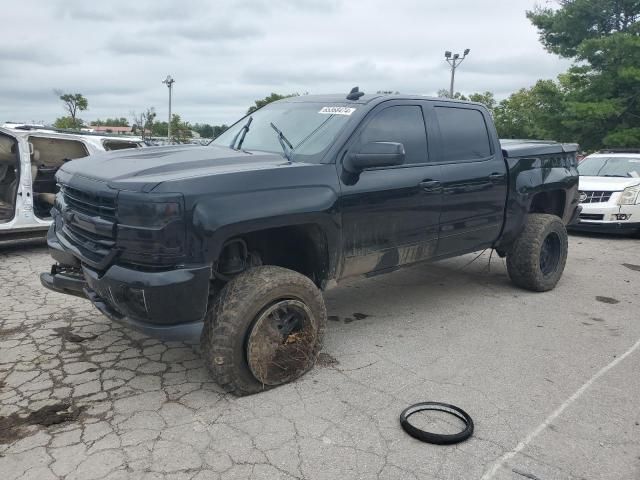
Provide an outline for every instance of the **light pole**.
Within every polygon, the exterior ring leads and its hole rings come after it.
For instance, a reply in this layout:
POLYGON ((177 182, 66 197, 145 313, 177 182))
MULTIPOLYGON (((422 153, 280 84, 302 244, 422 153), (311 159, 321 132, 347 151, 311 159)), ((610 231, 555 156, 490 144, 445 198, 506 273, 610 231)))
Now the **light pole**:
POLYGON ((449 94, 452 99, 454 95, 454 88, 455 70, 462 62, 470 52, 470 49, 465 49, 462 57, 457 53, 452 55, 451 51, 445 51, 445 58, 447 62, 451 67, 451 77, 449 94))
POLYGON ((166 84, 169 90, 169 99, 168 122, 168 136, 169 142, 171 139, 171 113, 172 91, 172 86, 175 81, 170 75, 167 75, 166 79, 161 82, 165 84, 166 84))

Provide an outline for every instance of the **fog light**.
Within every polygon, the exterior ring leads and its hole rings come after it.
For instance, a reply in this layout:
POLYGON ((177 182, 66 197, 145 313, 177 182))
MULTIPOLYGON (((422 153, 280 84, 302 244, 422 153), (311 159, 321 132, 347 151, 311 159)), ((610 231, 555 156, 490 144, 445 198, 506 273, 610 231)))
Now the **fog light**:
POLYGON ((614 214, 614 217, 619 221, 625 221, 629 219, 630 218, 630 214, 614 214))

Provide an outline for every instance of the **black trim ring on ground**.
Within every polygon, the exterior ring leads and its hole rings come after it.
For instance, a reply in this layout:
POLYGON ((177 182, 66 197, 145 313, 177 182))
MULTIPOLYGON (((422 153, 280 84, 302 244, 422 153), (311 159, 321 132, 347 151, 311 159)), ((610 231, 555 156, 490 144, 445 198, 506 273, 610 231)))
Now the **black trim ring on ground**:
POLYGON ((448 445, 458 443, 467 439, 473 434, 474 428, 474 423, 470 416, 462 409, 453 405, 439 402, 423 402, 409 406, 400 414, 400 423, 405 432, 417 439, 429 443, 443 445, 448 445), (418 412, 426 410, 439 411, 450 414, 460 419, 465 424, 465 428, 460 432, 453 434, 441 434, 425 431, 417 428, 409 422, 409 417, 418 412))

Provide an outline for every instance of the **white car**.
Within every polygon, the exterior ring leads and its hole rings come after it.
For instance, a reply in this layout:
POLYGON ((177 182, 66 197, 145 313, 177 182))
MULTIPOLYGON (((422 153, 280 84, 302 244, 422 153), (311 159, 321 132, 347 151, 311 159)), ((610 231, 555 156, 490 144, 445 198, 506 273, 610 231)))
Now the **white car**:
POLYGON ((604 152, 590 155, 578 164, 578 169, 580 176, 579 185, 580 203, 582 207, 578 224, 572 225, 573 229, 605 232, 610 233, 640 233, 640 149, 634 153, 613 152, 609 153, 604 152))
POLYGON ((57 189, 55 178, 55 173, 62 164, 71 160, 107 150, 142 147, 143 143, 138 138, 64 133, 57 131, 18 125, 4 125, 0 130, 0 246, 24 242, 26 240, 36 240, 43 239, 51 221, 50 211, 53 206, 57 189))

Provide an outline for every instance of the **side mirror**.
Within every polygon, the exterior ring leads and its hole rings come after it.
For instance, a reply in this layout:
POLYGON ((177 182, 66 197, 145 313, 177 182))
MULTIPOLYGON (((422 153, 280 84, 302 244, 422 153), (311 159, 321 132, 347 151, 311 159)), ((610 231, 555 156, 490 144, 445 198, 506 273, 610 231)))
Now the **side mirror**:
POLYGON ((395 142, 371 142, 366 144, 357 152, 349 154, 345 157, 343 165, 345 170, 350 173, 355 174, 360 173, 363 169, 371 168, 400 165, 404 163, 405 157, 405 150, 403 144, 395 142))

